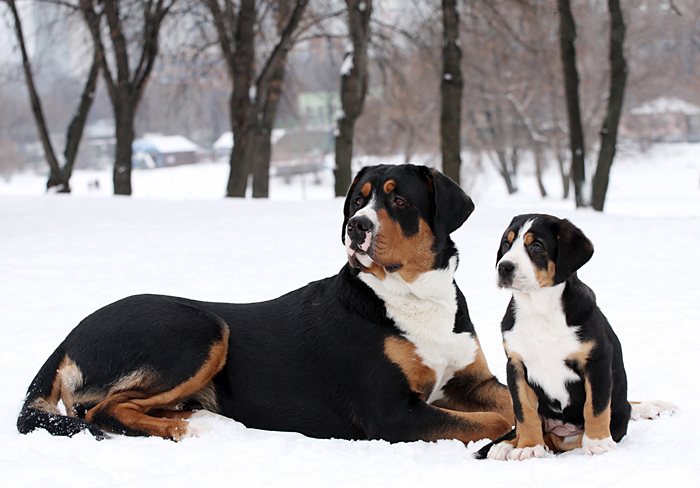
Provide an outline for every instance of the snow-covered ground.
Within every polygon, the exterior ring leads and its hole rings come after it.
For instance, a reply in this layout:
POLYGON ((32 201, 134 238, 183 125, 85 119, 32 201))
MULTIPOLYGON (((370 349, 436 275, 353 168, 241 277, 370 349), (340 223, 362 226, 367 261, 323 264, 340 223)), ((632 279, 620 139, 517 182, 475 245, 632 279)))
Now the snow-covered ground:
MULTIPOLYGON (((477 211, 453 236, 462 254, 457 276, 492 370, 504 380, 505 359, 498 326, 509 297, 495 287, 494 267, 499 236, 515 213, 545 212, 572 219, 595 242, 595 256, 578 274, 592 288, 623 344, 631 399, 659 399, 677 403, 682 412, 652 421, 633 422, 617 451, 596 457, 585 456, 578 450, 555 458, 517 462, 475 461, 470 455, 486 441, 465 446, 456 441, 398 444, 309 439, 297 434, 256 431, 231 421, 207 421, 210 430, 199 437, 176 443, 155 438, 117 438, 99 443, 84 433, 71 439, 52 437, 43 431, 20 436, 14 426, 27 386, 47 357, 79 320, 99 307, 124 296, 141 292, 173 294, 199 299, 240 302, 267 299, 338 271, 346 259, 340 239, 342 200, 332 198, 331 179, 327 173, 321 186, 273 181, 270 201, 222 199, 228 173, 225 163, 134 172, 134 197, 111 197, 110 172, 77 172, 72 181, 74 195, 44 195, 44 177, 17 174, 10 184, 0 183, 0 440, 0 483, 5 486, 135 487, 188 486, 698 486, 700 459, 696 435, 700 401, 697 361, 700 320, 700 263, 697 256, 700 243, 700 145, 658 145, 646 154, 626 153, 615 162, 606 212, 578 211, 557 196, 540 199, 533 177, 521 175, 521 193, 507 198, 501 181, 488 172, 470 185, 477 211), (101 190, 88 192, 88 181, 100 179, 101 190)), ((560 195, 559 177, 553 171, 546 179, 551 195, 560 195)))

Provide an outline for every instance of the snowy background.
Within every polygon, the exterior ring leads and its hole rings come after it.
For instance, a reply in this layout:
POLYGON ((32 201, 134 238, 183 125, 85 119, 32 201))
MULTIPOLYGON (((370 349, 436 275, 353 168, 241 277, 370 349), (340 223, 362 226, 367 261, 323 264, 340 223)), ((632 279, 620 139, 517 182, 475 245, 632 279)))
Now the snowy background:
POLYGON ((116 438, 100 443, 84 433, 71 439, 52 437, 43 431, 19 436, 14 425, 28 384, 51 352, 81 319, 99 307, 127 295, 143 292, 171 294, 204 300, 242 302, 269 299, 320 278, 335 274, 346 260, 340 239, 342 199, 333 199, 331 174, 324 174, 321 186, 297 178, 290 186, 274 179, 269 201, 222 199, 229 168, 223 163, 133 172, 134 197, 111 197, 111 172, 77 172, 72 179, 73 195, 44 195, 45 177, 23 174, 0 184, 0 428, 0 483, 4 486, 132 487, 137 486, 559 486, 698 486, 700 457, 697 442, 700 397, 697 360, 700 319, 700 187, 700 144, 655 145, 648 153, 626 152, 615 162, 605 214, 574 210, 572 201, 561 201, 558 174, 546 175, 550 198, 540 199, 533 176, 520 176, 521 193, 507 198, 502 181, 489 170, 475 179, 470 190, 477 210, 453 237, 462 255, 457 281, 465 295, 491 370, 504 380, 505 359, 498 326, 510 296, 495 287, 494 266, 499 238, 514 214, 540 211, 572 219, 593 241, 597 252, 578 275, 596 291, 599 303, 622 341, 631 399, 661 399, 677 404, 682 412, 652 421, 633 422, 616 452, 589 458, 577 450, 554 458, 519 462, 475 461, 470 455, 486 441, 465 446, 456 441, 397 443, 309 439, 297 434, 257 431, 232 421, 211 420, 204 435, 177 443, 155 438, 116 438), (101 191, 88 191, 88 181, 100 179, 101 191))

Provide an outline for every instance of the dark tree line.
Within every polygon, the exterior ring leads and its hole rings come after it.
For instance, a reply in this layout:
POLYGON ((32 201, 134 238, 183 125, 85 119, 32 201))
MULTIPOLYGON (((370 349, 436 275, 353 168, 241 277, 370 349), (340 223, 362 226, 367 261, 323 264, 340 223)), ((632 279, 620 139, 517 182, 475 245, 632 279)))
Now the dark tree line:
MULTIPOLYGON (((307 0, 45 0, 80 14, 93 42, 93 63, 85 79, 83 95, 68 131, 63 167, 52 150, 24 41, 14 0, 3 0, 13 14, 32 107, 51 172, 47 186, 70 192, 69 179, 81 136, 94 95, 98 76, 102 74, 114 112, 117 141, 113 177, 115 194, 131 194, 131 147, 134 137, 134 118, 160 52, 160 34, 168 18, 180 12, 197 12, 214 39, 230 80, 229 115, 234 140, 226 196, 244 197, 251 181, 253 197, 268 196, 272 129, 283 90, 288 54, 303 33, 324 36, 319 26, 318 3, 307 0)), ((443 0, 412 0, 425 12, 439 12, 441 21, 437 29, 433 16, 415 30, 437 31, 442 47, 435 59, 440 59, 437 88, 439 132, 436 142, 440 149, 443 171, 459 183, 465 134, 473 131, 482 146, 490 149, 511 192, 518 191, 515 179, 521 148, 506 142, 517 136, 505 120, 509 115, 522 127, 527 144, 533 152, 541 194, 547 195, 541 178, 545 151, 550 145, 559 162, 566 194, 569 177, 573 182, 577 206, 585 205, 585 150, 576 55, 577 39, 576 25, 570 0, 557 0, 559 23, 559 51, 564 89, 561 103, 566 103, 567 130, 571 163, 567 166, 558 137, 543 137, 542 104, 531 103, 537 95, 555 105, 557 95, 532 86, 525 89, 501 69, 504 55, 493 48, 501 44, 517 58, 517 51, 535 53, 542 51, 531 41, 523 40, 513 23, 536 25, 539 6, 526 0, 500 0, 496 2, 443 0), (480 24, 488 39, 481 47, 471 26, 480 24), (474 70, 482 71, 476 84, 471 80, 474 70), (496 70, 489 79, 485 68, 496 70)), ((342 196, 351 181, 357 122, 366 109, 371 73, 386 39, 377 35, 377 29, 392 29, 374 17, 373 1, 346 0, 325 5, 341 6, 346 30, 328 37, 346 37, 348 47, 339 77, 340 112, 335 133, 335 193, 342 196)), ((614 154, 626 79, 624 52, 625 28, 619 0, 609 0, 610 34, 610 85, 597 168, 592 185, 591 204, 601 211, 614 154)), ((417 137, 427 141, 416 110, 398 106, 405 102, 396 98, 397 110, 385 116, 411 133, 405 146, 412 154, 417 137)), ((542 74, 545 88, 556 77, 547 67, 542 74)), ((422 34, 403 33, 418 44, 422 34)), ((527 59, 546 58, 545 51, 527 59)), ((411 75, 403 75, 403 88, 411 75)))

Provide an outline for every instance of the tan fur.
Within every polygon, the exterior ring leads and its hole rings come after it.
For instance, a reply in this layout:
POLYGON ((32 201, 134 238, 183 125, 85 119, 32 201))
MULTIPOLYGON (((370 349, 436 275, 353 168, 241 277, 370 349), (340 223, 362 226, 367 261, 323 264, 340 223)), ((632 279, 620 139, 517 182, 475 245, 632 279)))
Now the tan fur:
POLYGON ((387 194, 391 193, 396 187, 396 184, 394 180, 387 180, 384 185, 383 188, 384 192, 387 194))
POLYGON ((542 287, 549 287, 554 285, 554 279, 556 271, 555 262, 549 261, 547 270, 543 270, 539 268, 533 266, 538 284, 542 287))
POLYGON ((89 422, 99 414, 111 416, 130 429, 148 434, 176 440, 180 440, 187 432, 187 423, 181 420, 157 418, 151 417, 148 413, 153 410, 168 409, 185 399, 197 394, 207 387, 213 378, 225 365, 228 346, 228 329, 224 329, 222 340, 211 346, 208 358, 197 373, 193 377, 169 391, 150 396, 142 391, 130 390, 113 393, 86 413, 85 420, 89 422))
POLYGON ((436 376, 435 371, 423 364, 422 360, 416 351, 416 347, 408 340, 397 337, 388 337, 385 341, 384 350, 387 357, 401 368, 409 383, 412 391, 418 393, 425 402, 432 392, 436 382, 436 376))
POLYGON ((361 192, 366 198, 371 192, 372 188, 372 184, 369 182, 368 182, 364 184, 361 190, 361 192))
POLYGON ((419 275, 433 269, 435 256, 431 248, 435 238, 429 225, 421 219, 419 225, 419 231, 409 238, 404 235, 400 225, 391 219, 385 209, 381 209, 377 213, 379 228, 375 243, 375 255, 373 259, 382 266, 402 265, 398 272, 406 282, 414 282, 419 275))
POLYGON ((589 380, 586 376, 585 381, 586 400, 584 404, 584 431, 586 436, 591 439, 603 439, 611 436, 610 430, 611 408, 609 402, 604 411, 597 415, 594 412, 592 401, 592 388, 589 380))
POLYGON ((520 401, 522 410, 523 422, 516 421, 517 436, 518 440, 517 444, 517 448, 533 447, 539 445, 544 445, 541 420, 537 411, 538 405, 537 395, 527 382, 525 376, 524 365, 522 359, 518 354, 510 353, 509 356, 512 363, 517 372, 516 382, 518 393, 518 397, 520 401))

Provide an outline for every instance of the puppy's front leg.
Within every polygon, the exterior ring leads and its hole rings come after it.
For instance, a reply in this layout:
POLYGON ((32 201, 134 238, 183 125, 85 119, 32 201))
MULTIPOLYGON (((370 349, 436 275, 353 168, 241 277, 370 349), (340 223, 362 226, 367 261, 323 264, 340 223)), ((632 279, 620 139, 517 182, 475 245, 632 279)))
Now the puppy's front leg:
POLYGON ((612 367, 608 359, 598 359, 587 363, 584 375, 586 398, 584 406, 584 434, 582 440, 582 447, 585 453, 590 455, 601 454, 617 449, 617 445, 610 433, 611 411, 612 379, 612 367))
POLYGON ((512 397, 516 422, 517 444, 508 454, 508 459, 519 460, 544 457, 548 454, 544 441, 541 422, 538 412, 538 400, 535 392, 527 381, 526 369, 521 357, 517 354, 511 353, 508 358, 507 371, 508 384, 512 397))

